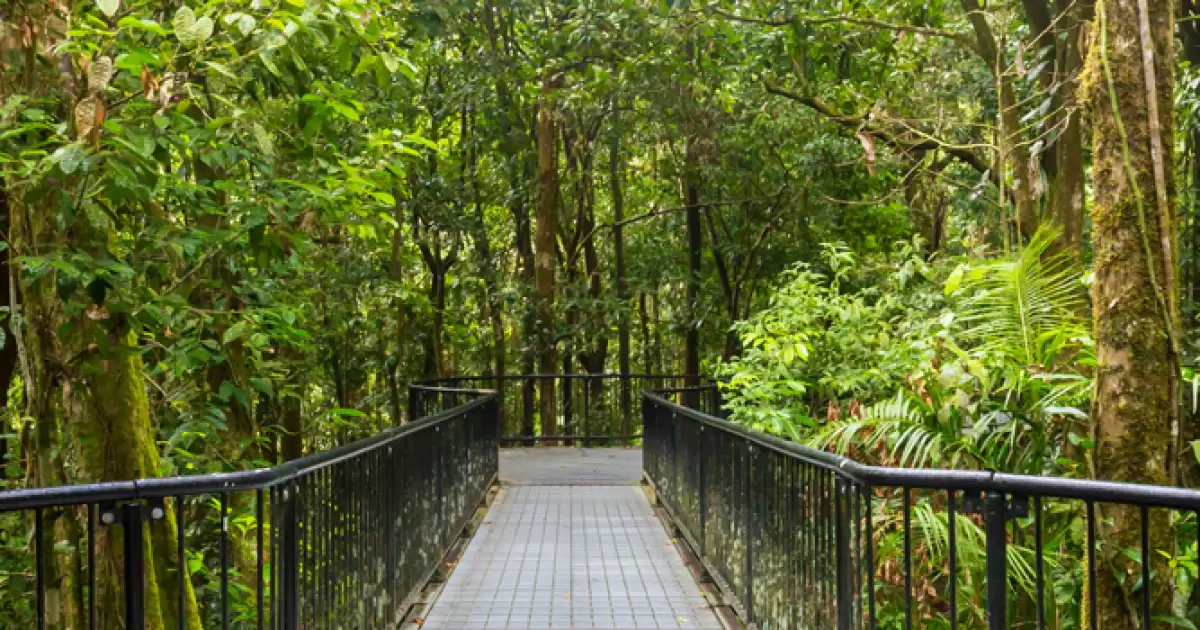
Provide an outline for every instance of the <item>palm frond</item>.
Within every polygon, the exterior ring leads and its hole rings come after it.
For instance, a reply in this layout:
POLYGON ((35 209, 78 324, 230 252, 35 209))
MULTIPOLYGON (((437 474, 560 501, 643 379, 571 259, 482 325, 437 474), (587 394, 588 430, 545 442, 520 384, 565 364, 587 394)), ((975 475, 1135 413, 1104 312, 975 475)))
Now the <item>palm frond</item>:
POLYGON ((972 268, 966 276, 964 286, 974 291, 961 307, 960 320, 964 326, 964 337, 976 342, 981 350, 1004 356, 1022 366, 1045 365, 1053 361, 1064 345, 1088 336, 1084 314, 1087 304, 1081 270, 1068 253, 1049 253, 1059 231, 1053 227, 1042 227, 1033 237, 1030 242, 1018 255, 972 268))

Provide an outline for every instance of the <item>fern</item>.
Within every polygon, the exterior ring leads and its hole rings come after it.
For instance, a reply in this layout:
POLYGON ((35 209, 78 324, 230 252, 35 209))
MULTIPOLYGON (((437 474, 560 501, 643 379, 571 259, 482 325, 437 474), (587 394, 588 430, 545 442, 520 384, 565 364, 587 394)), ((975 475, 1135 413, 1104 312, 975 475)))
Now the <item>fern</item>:
POLYGON ((1017 257, 991 262, 972 268, 965 276, 964 286, 971 290, 971 296, 960 305, 959 318, 964 328, 964 339, 974 342, 978 351, 1003 357, 1019 366, 1048 368, 1056 363, 1065 350, 1087 345, 1090 333, 1084 316, 1087 305, 1081 270, 1067 252, 1050 254, 1050 249, 1059 233, 1055 227, 1042 227, 1017 257))

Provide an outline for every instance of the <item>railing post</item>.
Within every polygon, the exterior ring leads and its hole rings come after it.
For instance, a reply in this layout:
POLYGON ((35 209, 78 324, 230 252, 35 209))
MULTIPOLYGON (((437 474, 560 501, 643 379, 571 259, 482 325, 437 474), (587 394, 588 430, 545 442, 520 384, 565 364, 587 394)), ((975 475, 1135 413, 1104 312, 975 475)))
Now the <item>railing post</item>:
POLYGON ((1006 630, 1007 597, 1006 584, 1007 509, 1005 495, 994 491, 988 491, 984 497, 984 507, 986 543, 987 605, 988 630, 1006 630))
POLYGON ((582 415, 583 433, 584 437, 583 442, 583 447, 587 449, 590 445, 590 440, 588 437, 590 433, 589 428, 589 393, 591 382, 591 376, 583 378, 584 385, 583 390, 583 404, 582 415))
POLYGON ((126 628, 140 630, 145 628, 145 582, 144 535, 141 504, 131 502, 120 506, 120 520, 123 526, 124 540, 126 628))
POLYGON ((620 430, 623 436, 627 437, 633 433, 631 419, 632 415, 631 392, 631 385, 628 373, 622 372, 619 378, 620 388, 620 430))
POLYGON ((753 546, 756 535, 753 529, 755 507, 752 488, 753 478, 751 469, 753 459, 754 447, 751 443, 747 448, 744 458, 743 475, 744 491, 742 495, 746 501, 745 514, 745 560, 744 575, 746 624, 754 624, 753 585, 753 546))
POLYGON ((837 626, 838 630, 849 630, 851 626, 853 605, 853 581, 850 542, 851 529, 850 518, 850 503, 847 491, 848 487, 842 479, 835 477, 834 491, 836 563, 836 580, 837 626))
POLYGON ((282 490, 283 505, 280 558, 282 567, 281 612, 283 630, 296 630, 299 626, 299 551, 298 518, 296 506, 298 499, 295 482, 289 482, 282 490))
MULTIPOLYGON (((165 516, 165 507, 160 503, 144 504, 135 500, 119 505, 110 504, 100 507, 100 521, 103 526, 121 525, 123 534, 125 623, 127 629, 145 629, 145 593, 146 589, 144 524, 149 521, 162 520, 165 516)), ((44 544, 40 534, 36 539, 39 545, 44 544)), ((40 530, 40 519, 37 528, 40 530)))
MULTIPOLYGON (((419 398, 421 394, 421 390, 410 386, 408 400, 408 422, 412 422, 416 420, 418 411, 419 402, 419 398)), ((397 425, 401 424, 400 418, 395 421, 397 425)))
POLYGON ((702 561, 705 557, 706 539, 706 513, 707 511, 706 486, 704 424, 698 423, 698 456, 699 478, 698 482, 699 490, 699 554, 702 561))

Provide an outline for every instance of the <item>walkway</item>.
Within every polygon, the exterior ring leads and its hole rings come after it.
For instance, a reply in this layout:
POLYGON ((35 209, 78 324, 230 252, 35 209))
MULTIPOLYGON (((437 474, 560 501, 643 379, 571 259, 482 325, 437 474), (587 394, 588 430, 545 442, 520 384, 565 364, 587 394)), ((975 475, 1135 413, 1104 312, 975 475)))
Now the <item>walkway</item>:
POLYGON ((423 628, 440 630, 596 628, 722 628, 638 484, 642 458, 639 450, 538 448, 501 451, 501 477, 504 486, 425 620, 423 628))

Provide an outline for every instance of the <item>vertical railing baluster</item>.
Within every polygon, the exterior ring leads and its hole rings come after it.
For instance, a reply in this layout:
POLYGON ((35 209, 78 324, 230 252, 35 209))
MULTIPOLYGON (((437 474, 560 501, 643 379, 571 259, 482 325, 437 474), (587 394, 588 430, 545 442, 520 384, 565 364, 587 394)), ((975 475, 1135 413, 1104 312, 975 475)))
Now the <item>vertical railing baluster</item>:
POLYGON ((948 578, 950 630, 957 630, 957 606, 957 519, 955 507, 956 494, 954 490, 947 491, 948 499, 947 505, 948 531, 949 574, 948 578))
POLYGON ((904 570, 905 574, 904 587, 904 630, 912 630, 912 584, 913 580, 911 528, 911 490, 907 487, 903 487, 903 525, 904 547, 904 570))
POLYGON ((1088 598, 1090 625, 1091 630, 1098 630, 1098 617, 1095 550, 1096 542, 1095 503, 1089 500, 1086 504, 1087 538, 1086 551, 1087 557, 1088 598))
POLYGON ((40 507, 34 510, 35 568, 35 576, 36 621, 38 630, 44 630, 46 621, 45 580, 45 544, 43 528, 43 511, 40 507))
POLYGON ((989 630, 1007 630, 1007 509, 1005 496, 999 492, 990 491, 984 494, 984 504, 987 589, 987 614, 989 630))
POLYGON ((282 488, 282 517, 280 525, 281 535, 279 557, 274 560, 281 564, 281 613, 283 630, 294 630, 300 627, 299 586, 300 577, 298 564, 300 556, 298 524, 296 504, 298 500, 295 481, 290 481, 282 488))
POLYGON ((1142 594, 1141 601, 1143 628, 1147 630, 1151 628, 1151 594, 1150 545, 1149 541, 1150 517, 1150 511, 1148 506, 1142 505, 1140 510, 1141 514, 1141 572, 1142 582, 1141 586, 1142 594))
POLYGON ((589 414, 591 379, 595 377, 588 376, 584 376, 583 383, 582 432, 584 437, 582 443, 584 448, 590 447, 589 414))
POLYGON ((835 475, 833 489, 834 495, 835 533, 837 626, 838 630, 850 630, 852 607, 852 591, 850 557, 849 507, 845 483, 835 475))
MULTIPOLYGON (((91 504, 87 504, 87 536, 88 572, 87 576, 88 590, 88 630, 96 630, 98 625, 96 601, 95 595, 96 589, 96 554, 95 550, 96 544, 96 511, 98 506, 91 504)), ((180 564, 180 572, 184 571, 184 565, 180 564)), ((180 598, 184 592, 180 588, 180 598)), ((182 603, 180 617, 182 618, 182 603)))
POLYGON ((1045 589, 1044 578, 1044 571, 1042 519, 1042 500, 1041 496, 1035 496, 1033 500, 1035 539, 1035 562, 1036 614, 1037 630, 1045 630, 1045 610, 1044 593, 1045 589))
POLYGON ((257 630, 264 630, 265 614, 264 597, 265 593, 264 554, 265 549, 264 542, 265 513, 264 498, 265 493, 260 487, 256 492, 256 620, 257 630))
POLYGON ((743 490, 741 494, 745 502, 744 510, 745 570, 744 576, 746 623, 753 624, 755 620, 753 597, 753 543, 755 535, 753 527, 753 500, 752 496, 753 478, 751 467, 751 457, 754 449, 753 445, 748 445, 743 456, 743 490))
POLYGON ((124 529, 125 579, 126 627, 132 629, 140 629, 145 627, 145 589, 144 536, 142 517, 143 506, 139 503, 132 502, 122 505, 120 519, 124 529))
POLYGON ((867 547, 866 551, 867 577, 868 625, 868 630, 876 630, 876 623, 875 586, 874 580, 875 576, 874 551, 873 516, 874 495, 872 486, 865 486, 864 491, 866 498, 866 513, 867 547))
POLYGON ((221 524, 219 545, 220 561, 220 608, 221 622, 223 630, 228 630, 229 626, 229 574, 228 551, 229 525, 228 502, 228 493, 221 493, 219 498, 220 504, 220 516, 221 524))

